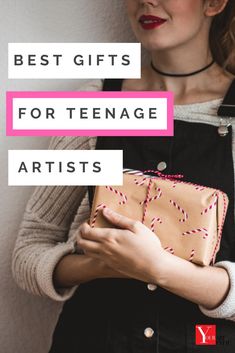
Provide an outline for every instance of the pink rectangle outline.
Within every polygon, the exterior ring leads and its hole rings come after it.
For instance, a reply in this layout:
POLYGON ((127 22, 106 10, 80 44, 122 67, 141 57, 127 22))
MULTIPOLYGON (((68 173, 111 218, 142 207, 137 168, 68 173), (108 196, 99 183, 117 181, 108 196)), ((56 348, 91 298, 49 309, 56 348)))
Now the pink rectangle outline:
POLYGON ((6 94, 6 135, 9 136, 173 136, 174 132, 173 113, 173 93, 169 91, 165 92, 159 91, 119 91, 113 92, 101 91, 95 92, 97 91, 8 91, 6 94), (13 98, 167 98, 167 130, 91 130, 93 129, 87 130, 21 130, 13 129, 13 98))

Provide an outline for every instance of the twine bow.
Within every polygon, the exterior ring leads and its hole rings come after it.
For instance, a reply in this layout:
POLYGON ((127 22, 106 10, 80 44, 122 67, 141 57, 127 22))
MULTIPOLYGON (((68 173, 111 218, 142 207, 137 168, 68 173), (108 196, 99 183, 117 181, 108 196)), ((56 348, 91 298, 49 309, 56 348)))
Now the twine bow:
POLYGON ((144 223, 146 216, 148 204, 151 201, 150 196, 150 191, 153 180, 159 177, 170 180, 178 179, 182 179, 184 176, 180 174, 171 175, 169 174, 164 174, 158 171, 154 170, 146 170, 142 172, 145 173, 153 173, 157 175, 149 178, 149 182, 147 188, 147 193, 146 198, 144 201, 144 208, 143 212, 142 223, 144 223))

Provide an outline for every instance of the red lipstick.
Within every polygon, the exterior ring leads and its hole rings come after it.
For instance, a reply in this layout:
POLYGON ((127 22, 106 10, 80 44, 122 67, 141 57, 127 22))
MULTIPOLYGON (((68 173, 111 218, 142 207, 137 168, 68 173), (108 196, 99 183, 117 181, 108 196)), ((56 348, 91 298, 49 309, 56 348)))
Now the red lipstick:
POLYGON ((148 30, 150 30, 156 28, 160 26, 164 23, 166 22, 166 20, 162 18, 156 16, 148 15, 142 15, 139 19, 139 21, 143 29, 148 30))

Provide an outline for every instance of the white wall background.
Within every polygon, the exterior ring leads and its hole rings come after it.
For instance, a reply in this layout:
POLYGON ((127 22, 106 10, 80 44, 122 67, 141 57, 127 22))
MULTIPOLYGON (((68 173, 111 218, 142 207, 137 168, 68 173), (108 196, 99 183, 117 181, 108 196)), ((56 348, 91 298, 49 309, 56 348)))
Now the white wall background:
POLYGON ((7 80, 7 42, 126 42, 133 40, 124 10, 124 0, 10 0, 0 0, 1 17, 0 26, 0 75, 1 79, 0 98, 0 159, 1 163, 0 170, 0 264, 0 353, 47 353, 50 344, 51 336, 61 306, 57 303, 28 294, 17 287, 11 277, 11 255, 20 222, 27 199, 32 189, 28 187, 7 187, 7 150, 12 149, 29 149, 46 148, 49 138, 41 137, 37 138, 23 137, 5 137, 5 90, 69 90, 78 89, 80 82, 76 80, 7 80))

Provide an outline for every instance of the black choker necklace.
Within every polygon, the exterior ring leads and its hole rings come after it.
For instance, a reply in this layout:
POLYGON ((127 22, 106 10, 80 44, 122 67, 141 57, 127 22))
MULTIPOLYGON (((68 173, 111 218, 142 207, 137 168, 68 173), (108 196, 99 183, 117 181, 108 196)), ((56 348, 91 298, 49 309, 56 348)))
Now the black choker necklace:
POLYGON ((180 74, 176 74, 163 72, 158 69, 153 65, 152 60, 151 62, 151 66, 153 70, 159 74, 164 76, 177 77, 185 77, 195 75, 201 72, 206 70, 213 65, 215 61, 213 59, 209 64, 201 69, 198 70, 190 73, 180 74))

